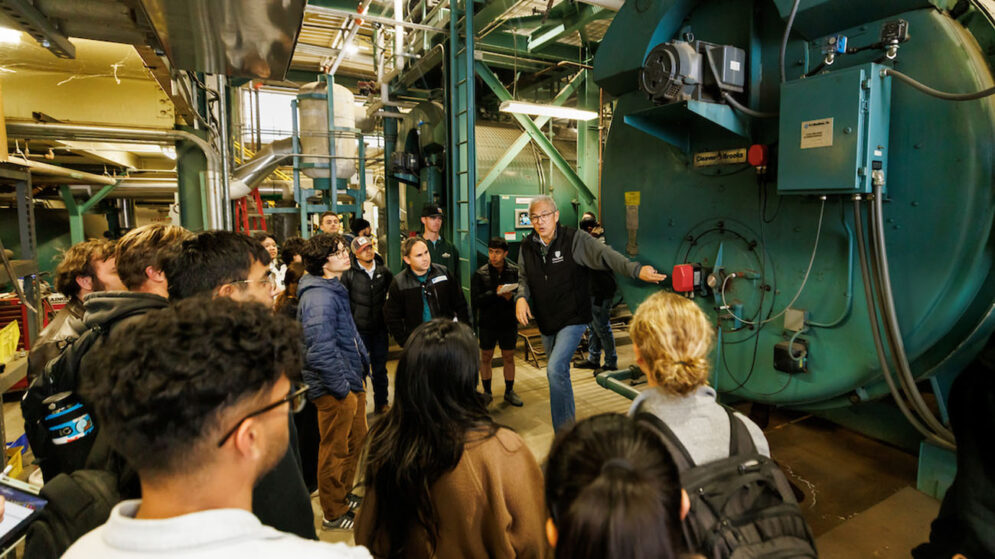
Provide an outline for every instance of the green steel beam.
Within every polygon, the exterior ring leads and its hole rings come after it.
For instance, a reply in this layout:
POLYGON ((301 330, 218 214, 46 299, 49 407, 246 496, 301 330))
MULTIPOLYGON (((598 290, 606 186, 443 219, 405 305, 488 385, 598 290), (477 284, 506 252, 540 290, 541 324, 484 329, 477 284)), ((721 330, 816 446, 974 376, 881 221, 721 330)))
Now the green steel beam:
POLYGON ((61 187, 60 192, 66 206, 69 215, 71 242, 75 244, 85 240, 85 236, 83 220, 83 215, 91 209, 118 186, 118 183, 111 185, 106 185, 89 199, 78 205, 68 184, 61 187))
POLYGON ((497 21, 505 15, 510 10, 518 4, 519 0, 493 0, 476 12, 473 18, 473 29, 483 30, 492 22, 497 21))
MULTIPOLYGON (((529 143, 531 137, 527 132, 523 132, 500 157, 477 186, 477 198, 481 197, 507 167, 529 143)), ((584 72, 580 72, 569 81, 550 103, 559 107, 568 100, 584 81, 584 72)), ((551 119, 547 116, 538 116, 532 121, 539 130, 551 119)))
MULTIPOLYGON (((599 185, 599 163, 598 158, 599 150, 598 119, 578 122, 577 151, 577 167, 579 176, 587 185, 599 185)), ((579 73, 583 78, 583 88, 578 94, 578 108, 600 111, 599 88, 593 80, 593 72, 588 69, 579 73)), ((600 216, 600 190, 598 204, 594 209, 600 216)))
POLYGON ((513 34, 501 31, 495 31, 482 38, 477 39, 476 46, 478 51, 486 51, 540 60, 547 60, 551 62, 558 62, 562 60, 573 61, 582 61, 579 47, 558 43, 549 44, 539 52, 524 52, 521 36, 516 38, 513 34))
MULTIPOLYGON (((539 148, 549 157, 551 161, 561 172, 572 187, 589 203, 594 203, 596 196, 558 151, 531 119, 522 114, 513 114, 514 117, 526 131, 539 148)), ((492 71, 484 64, 478 61, 475 66, 477 73, 501 101, 512 100, 511 95, 492 71)))
POLYGON ((540 49, 574 33, 585 29, 588 24, 594 21, 611 17, 613 13, 600 7, 585 5, 574 15, 564 17, 562 21, 556 24, 538 29, 531 34, 528 43, 529 52, 540 49))

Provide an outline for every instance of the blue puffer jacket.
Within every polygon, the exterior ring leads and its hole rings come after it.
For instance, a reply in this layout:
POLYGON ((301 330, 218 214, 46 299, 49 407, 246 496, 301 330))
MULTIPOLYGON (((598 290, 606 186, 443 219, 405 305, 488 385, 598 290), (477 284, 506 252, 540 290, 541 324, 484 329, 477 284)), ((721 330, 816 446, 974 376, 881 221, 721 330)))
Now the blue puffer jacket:
POLYGON ((309 398, 313 400, 328 393, 338 399, 343 399, 351 392, 364 392, 364 378, 369 368, 369 357, 362 340, 358 333, 352 316, 348 292, 338 279, 326 279, 306 274, 300 281, 298 289, 299 306, 298 317, 303 326, 305 341, 305 360, 302 379, 310 386, 309 398))

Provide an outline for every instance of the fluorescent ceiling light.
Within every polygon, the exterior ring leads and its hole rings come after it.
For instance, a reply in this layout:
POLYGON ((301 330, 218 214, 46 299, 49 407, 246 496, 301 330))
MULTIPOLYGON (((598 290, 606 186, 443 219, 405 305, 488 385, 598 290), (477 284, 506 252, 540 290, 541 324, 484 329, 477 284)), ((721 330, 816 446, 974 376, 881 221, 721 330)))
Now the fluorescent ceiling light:
POLYGON ((345 46, 345 50, 346 54, 351 55, 356 55, 359 51, 359 47, 357 44, 350 42, 345 46))
POLYGON ((21 32, 17 30, 13 29, 0 27, 0 43, 4 43, 15 44, 20 42, 21 38, 21 32))
POLYGON ((526 102, 510 100, 501 102, 500 109, 501 112, 515 113, 565 119, 586 121, 599 117, 597 112, 584 110, 573 108, 531 103, 526 102))

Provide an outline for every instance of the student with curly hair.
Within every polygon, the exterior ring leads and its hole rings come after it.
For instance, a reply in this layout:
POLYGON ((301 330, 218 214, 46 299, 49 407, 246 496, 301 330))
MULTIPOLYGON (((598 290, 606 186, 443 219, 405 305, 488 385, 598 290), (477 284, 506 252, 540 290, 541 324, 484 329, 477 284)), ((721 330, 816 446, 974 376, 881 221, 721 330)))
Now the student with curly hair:
POLYGON ((581 421, 557 437, 552 446, 545 469, 546 483, 546 501, 550 516, 545 529, 556 558, 574 559, 675 559, 683 548, 681 520, 688 512, 689 502, 680 485, 678 470, 672 457, 655 433, 624 415, 602 414, 581 421))
POLYGON ((316 405, 320 438, 318 457, 318 488, 323 517, 323 529, 351 531, 353 524, 352 509, 358 506, 359 498, 351 494, 361 446, 367 433, 365 379, 370 367, 368 354, 351 313, 349 295, 339 278, 351 266, 349 248, 340 234, 319 234, 311 238, 303 256, 308 274, 300 280, 298 316, 303 326, 306 352, 303 377, 310 386, 308 397, 316 405))
MULTIPOLYGON (((650 387, 633 401, 630 416, 638 410, 654 414, 668 426, 689 452, 695 464, 704 464, 729 457, 730 427, 729 416, 716 399, 716 390, 707 384, 711 368, 709 361, 715 343, 715 329, 701 309, 691 300, 673 293, 657 292, 639 306, 630 325, 630 334, 638 364, 646 374, 650 387)), ((759 453, 770 457, 769 445, 761 429, 745 416, 736 413, 736 417, 745 424, 759 453)))
POLYGON ((532 454, 520 436, 494 422, 476 392, 479 363, 476 340, 468 326, 445 319, 435 319, 414 328, 397 365, 394 404, 370 432, 364 469, 366 496, 357 517, 355 542, 368 546, 376 557, 423 559, 545 557, 548 549, 543 534, 542 474, 532 454))
POLYGON ((218 558, 307 557, 352 558, 370 557, 366 550, 308 540, 267 527, 252 513, 253 487, 286 453, 288 445, 288 411, 297 406, 308 387, 298 382, 301 363, 299 326, 258 303, 240 303, 227 298, 209 299, 194 297, 146 315, 130 323, 128 329, 116 329, 84 373, 83 391, 113 446, 139 474, 142 498, 124 501, 115 506, 107 522, 79 539, 65 554, 64 558, 132 558, 159 557, 218 558))

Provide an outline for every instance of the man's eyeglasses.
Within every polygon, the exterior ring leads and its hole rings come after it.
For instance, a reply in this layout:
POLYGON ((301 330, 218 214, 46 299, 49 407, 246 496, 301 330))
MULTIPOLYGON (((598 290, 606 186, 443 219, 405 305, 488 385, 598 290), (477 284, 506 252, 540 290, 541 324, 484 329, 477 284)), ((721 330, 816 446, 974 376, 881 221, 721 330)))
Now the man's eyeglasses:
POLYGON ((226 433, 219 442, 217 446, 222 447, 229 438, 234 434, 244 421, 253 417, 263 414, 288 402, 293 413, 299 413, 304 407, 306 403, 306 394, 309 388, 308 384, 298 383, 294 383, 291 387, 290 392, 283 398, 262 408, 254 411, 248 414, 238 421, 233 428, 226 433))
POLYGON ((534 223, 542 223, 547 221, 557 212, 554 211, 550 212, 546 212, 542 214, 533 214, 529 216, 531 221, 534 223))
POLYGON ((251 280, 250 279, 242 280, 238 280, 230 282, 232 284, 243 284, 261 283, 268 284, 271 288, 275 288, 276 284, 276 277, 270 271, 264 278, 251 280))

